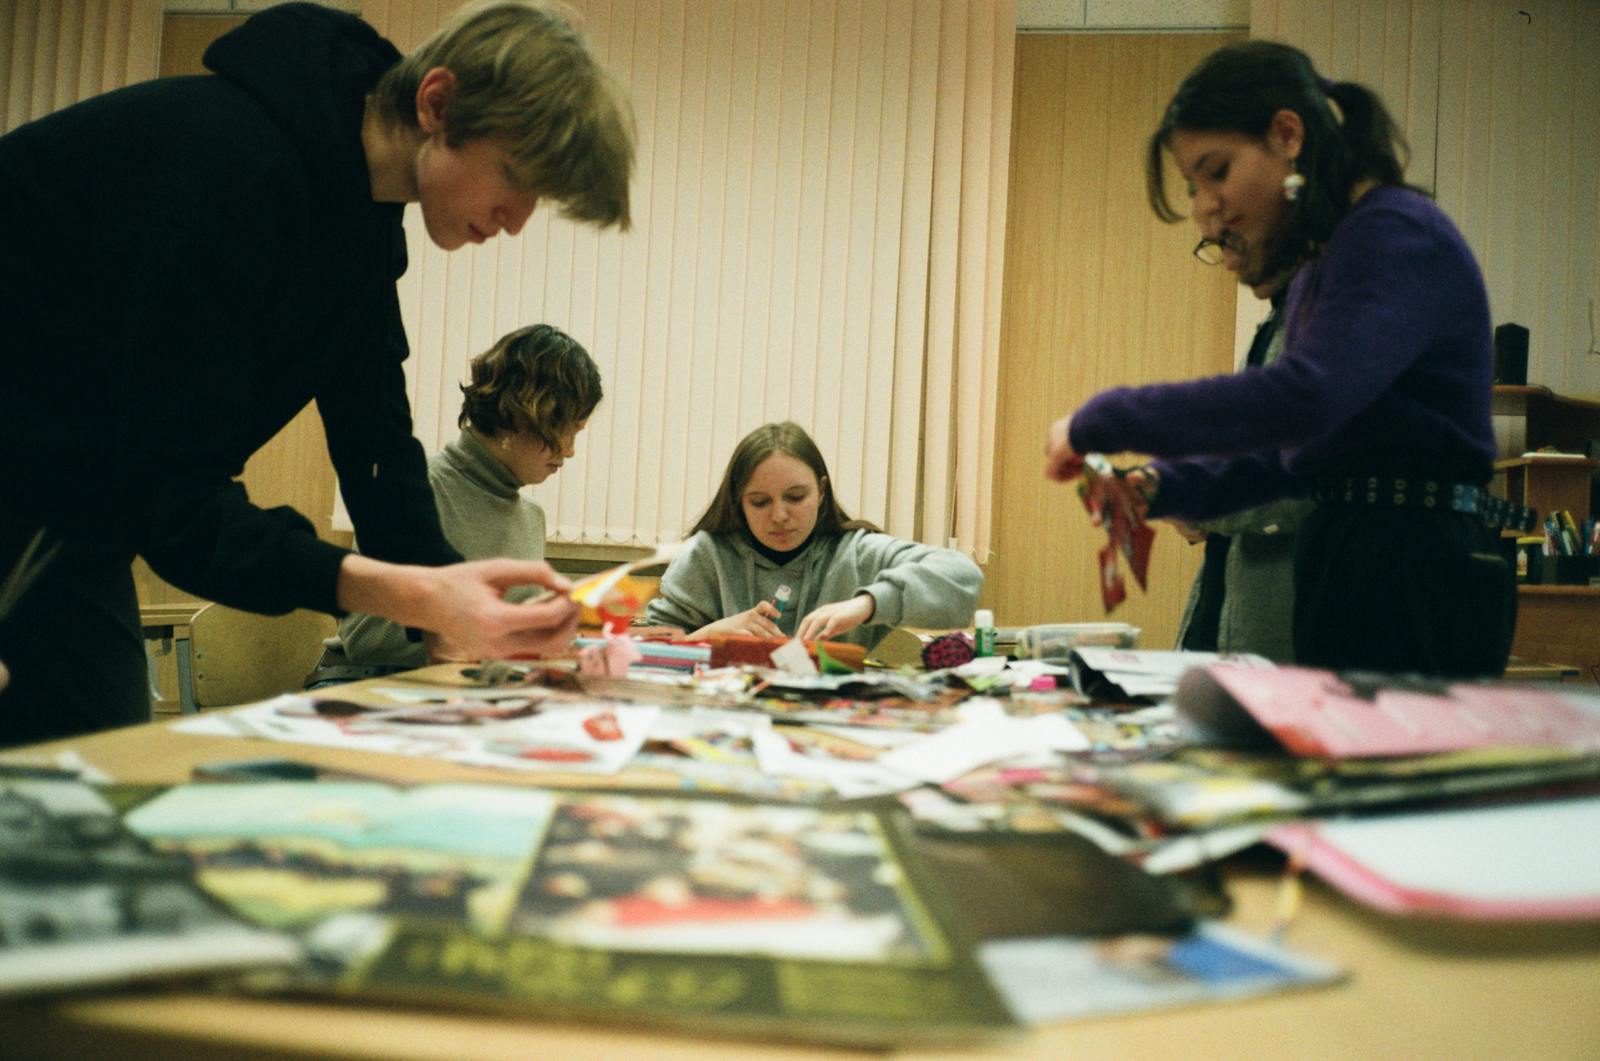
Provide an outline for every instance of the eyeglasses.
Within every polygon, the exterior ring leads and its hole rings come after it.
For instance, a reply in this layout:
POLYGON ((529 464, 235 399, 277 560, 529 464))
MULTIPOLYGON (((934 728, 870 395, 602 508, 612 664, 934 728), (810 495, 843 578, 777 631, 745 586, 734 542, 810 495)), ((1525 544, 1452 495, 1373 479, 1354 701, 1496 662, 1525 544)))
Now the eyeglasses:
POLYGON ((1209 265, 1217 265, 1223 263, 1225 251, 1230 251, 1236 255, 1243 255, 1244 245, 1238 233, 1226 228, 1218 238, 1203 238, 1197 243, 1192 252, 1195 257, 1203 263, 1209 265))
POLYGON ((1222 266, 1222 251, 1231 250, 1237 255, 1242 249, 1238 243, 1238 236, 1225 231, 1221 238, 1204 238, 1195 244, 1194 256, 1210 266, 1222 266))

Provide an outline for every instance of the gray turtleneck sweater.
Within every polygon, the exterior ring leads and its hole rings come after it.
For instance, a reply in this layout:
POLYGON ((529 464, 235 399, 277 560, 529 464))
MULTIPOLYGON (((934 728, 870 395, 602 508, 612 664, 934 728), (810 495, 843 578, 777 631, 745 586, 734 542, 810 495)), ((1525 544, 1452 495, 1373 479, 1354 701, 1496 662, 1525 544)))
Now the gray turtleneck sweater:
POLYGON ((840 639, 872 647, 892 627, 900 625, 934 628, 962 627, 970 624, 983 582, 982 570, 963 553, 899 539, 887 534, 860 529, 817 538, 799 555, 781 566, 754 549, 742 534, 695 534, 671 562, 661 580, 660 594, 647 604, 648 622, 678 626, 690 633, 715 620, 750 609, 763 599, 772 600, 779 585, 789 585, 792 597, 777 626, 791 636, 801 618, 822 604, 845 600, 862 591, 872 594, 876 607, 872 619, 840 639))
MULTIPOLYGON (((535 560, 544 559, 545 515, 540 506, 520 493, 518 481, 475 436, 465 431, 428 460, 428 476, 445 537, 468 560, 508 557, 535 560)), ((337 637, 347 657, 355 664, 419 667, 428 663, 425 645, 407 641, 404 628, 384 618, 352 613, 341 621, 337 637)), ((536 587, 516 587, 506 593, 509 600, 521 600, 533 595, 536 587)))

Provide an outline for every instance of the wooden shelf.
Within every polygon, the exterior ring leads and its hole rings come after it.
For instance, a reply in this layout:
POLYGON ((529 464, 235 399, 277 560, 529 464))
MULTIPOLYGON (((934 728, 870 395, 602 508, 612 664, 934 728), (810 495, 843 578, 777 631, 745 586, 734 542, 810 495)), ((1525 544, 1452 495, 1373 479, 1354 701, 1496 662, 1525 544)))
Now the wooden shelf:
POLYGON ((1600 597, 1600 586, 1591 585, 1542 583, 1540 584, 1519 584, 1518 589, 1520 594, 1535 596, 1559 596, 1600 597))
POLYGON ((1506 680, 1517 681, 1548 681, 1563 682, 1568 678, 1581 676, 1580 668, 1568 664, 1544 663, 1521 659, 1513 656, 1508 662, 1503 676, 1506 680))
POLYGON ((1593 468, 1600 462, 1586 459, 1540 460, 1536 458, 1517 458, 1495 462, 1494 492, 1512 501, 1531 506, 1543 518, 1558 510, 1569 511, 1580 526, 1590 515, 1593 468))
POLYGON ((1492 415, 1525 416, 1529 402, 1555 398, 1554 394, 1549 388, 1539 385, 1517 385, 1495 384, 1492 390, 1492 415))
POLYGON ((1492 466, 1495 471, 1525 467, 1558 468, 1567 467, 1591 469, 1600 466, 1600 461, 1575 454, 1536 454, 1536 455, 1502 459, 1494 461, 1492 466))
POLYGON ((1500 496, 1532 507, 1543 517, 1558 509, 1568 511, 1580 524, 1590 516, 1595 472, 1600 462, 1585 456, 1600 447, 1600 401, 1556 395, 1546 387, 1498 385, 1493 388, 1492 411, 1495 416, 1524 419, 1521 438, 1500 435, 1500 445, 1514 444, 1517 449, 1494 462, 1495 479, 1492 490, 1500 496), (1532 452, 1546 447, 1564 454, 1543 456, 1532 452))
POLYGON ((1495 384, 1492 389, 1492 415, 1525 415, 1530 404, 1535 405, 1547 403, 1554 405, 1567 406, 1579 411, 1587 411, 1590 415, 1600 417, 1600 400, 1558 395, 1543 385, 1517 385, 1495 384))

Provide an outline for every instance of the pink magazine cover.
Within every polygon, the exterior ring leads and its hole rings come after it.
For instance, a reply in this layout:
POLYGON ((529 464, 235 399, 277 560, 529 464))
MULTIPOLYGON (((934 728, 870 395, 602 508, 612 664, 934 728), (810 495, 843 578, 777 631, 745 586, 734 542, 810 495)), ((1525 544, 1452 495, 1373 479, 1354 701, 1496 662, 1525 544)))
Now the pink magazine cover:
POLYGON ((1600 848, 1588 841, 1600 830, 1600 796, 1289 824, 1275 828, 1266 839, 1311 871, 1354 900, 1388 913, 1471 920, 1571 920, 1600 918, 1600 848))
POLYGON ((1345 674, 1302 668, 1253 669, 1219 664, 1186 673, 1173 700, 1181 714, 1213 736, 1264 744, 1270 739, 1295 755, 1329 760, 1411 756, 1484 748, 1560 747, 1577 753, 1600 752, 1600 696, 1572 691, 1499 683, 1454 682, 1411 675, 1345 674))

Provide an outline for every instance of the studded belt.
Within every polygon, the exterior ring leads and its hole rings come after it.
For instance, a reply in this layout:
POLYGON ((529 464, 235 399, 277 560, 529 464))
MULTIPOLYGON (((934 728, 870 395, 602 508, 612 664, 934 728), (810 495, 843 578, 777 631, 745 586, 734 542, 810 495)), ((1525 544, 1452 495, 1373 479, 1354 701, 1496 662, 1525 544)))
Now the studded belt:
POLYGON ((1538 526, 1538 513, 1530 507, 1501 498, 1476 485, 1394 476, 1353 476, 1327 477, 1316 480, 1311 494, 1318 503, 1386 508, 1416 508, 1427 510, 1449 511, 1479 516, 1489 528, 1528 531, 1538 526))

